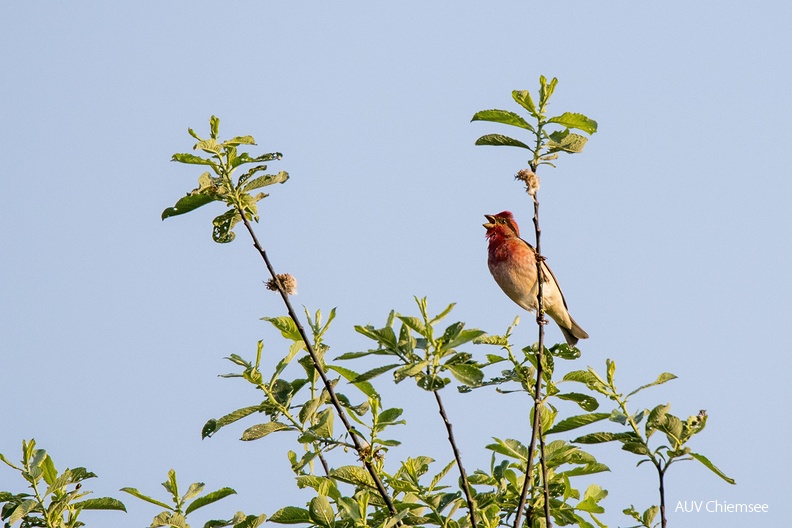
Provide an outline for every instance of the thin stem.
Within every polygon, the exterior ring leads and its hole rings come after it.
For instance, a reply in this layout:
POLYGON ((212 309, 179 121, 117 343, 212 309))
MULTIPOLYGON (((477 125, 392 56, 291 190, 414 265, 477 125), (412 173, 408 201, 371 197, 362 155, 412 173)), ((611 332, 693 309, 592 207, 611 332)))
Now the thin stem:
POLYGON ((660 506, 661 520, 661 528, 666 528, 667 521, 665 511, 664 475, 668 465, 663 466, 662 457, 658 457, 649 449, 648 438, 645 441, 637 424, 629 412, 626 405, 626 400, 621 399, 621 395, 616 392, 615 386, 611 383, 610 388, 614 397, 619 405, 622 412, 626 417, 634 433, 640 440, 647 450, 649 458, 656 468, 658 473, 659 481, 660 506))
MULTIPOLYGON (((547 472, 541 426, 542 399, 541 395, 543 372, 544 338, 544 326, 548 323, 544 316, 543 297, 543 280, 541 246, 541 231, 539 225, 539 203, 535 192, 533 196, 534 206, 534 221, 536 244, 535 251, 537 274, 537 314, 536 319, 539 329, 538 348, 536 354, 536 380, 534 390, 534 417, 526 467, 524 483, 515 517, 514 528, 519 528, 523 509, 524 509, 528 491, 532 483, 533 465, 538 439, 540 446, 540 460, 542 472, 545 518, 547 528, 553 528, 550 516, 549 484, 547 480, 547 472)), ((527 518, 528 527, 532 525, 533 510, 529 510, 527 518)), ((535 166, 531 165, 533 171, 535 166)))
MULTIPOLYGON (((287 309, 288 314, 295 324, 316 369, 319 374, 338 415, 351 438, 357 452, 362 455, 363 449, 357 434, 353 429, 333 388, 322 366, 320 359, 316 353, 286 294, 277 279, 275 271, 264 249, 260 244, 244 211, 237 207, 237 211, 241 218, 253 241, 254 246, 260 254, 287 309)), ((396 515, 397 513, 392 501, 370 460, 362 456, 365 467, 371 476, 391 515, 396 515)))
POLYGON ((329 477, 330 475, 330 470, 328 464, 321 451, 318 451, 318 456, 323 467, 326 476, 329 477))
POLYGON ((451 424, 445 412, 439 391, 435 390, 433 392, 435 396, 440 414, 446 427, 450 444, 459 469, 462 482, 463 491, 467 501, 470 519, 472 528, 477 528, 475 513, 475 508, 467 476, 462 463, 461 455, 457 447, 451 424))
POLYGON ((661 521, 661 528, 666 528, 667 524, 665 505, 664 478, 665 468, 662 468, 658 463, 656 466, 658 471, 659 481, 660 507, 661 521))
MULTIPOLYGON (((34 495, 41 509, 45 524, 47 528, 53 528, 52 520, 50 518, 50 513, 47 509, 44 503, 44 500, 41 496, 37 486, 36 480, 35 479, 31 481, 31 486, 34 492, 34 495)), ((29 464, 26 464, 26 469, 29 473, 29 464)))

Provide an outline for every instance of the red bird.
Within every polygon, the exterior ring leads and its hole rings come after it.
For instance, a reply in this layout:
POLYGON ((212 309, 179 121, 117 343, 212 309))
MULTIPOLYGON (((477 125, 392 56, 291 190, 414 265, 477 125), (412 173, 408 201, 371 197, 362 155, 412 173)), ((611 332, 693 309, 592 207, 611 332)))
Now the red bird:
MULTIPOLYGON (((509 298, 526 310, 535 312, 538 304, 537 298, 538 292, 536 257, 535 248, 519 237, 519 228, 511 212, 505 211, 495 215, 485 215, 488 222, 482 225, 487 229, 486 236, 489 242, 488 253, 488 264, 490 272, 500 287, 509 298)), ((579 340, 590 337, 572 318, 568 311, 565 299, 551 270, 542 262, 543 281, 542 285, 543 301, 543 309, 559 326, 568 344, 573 347, 579 340)))

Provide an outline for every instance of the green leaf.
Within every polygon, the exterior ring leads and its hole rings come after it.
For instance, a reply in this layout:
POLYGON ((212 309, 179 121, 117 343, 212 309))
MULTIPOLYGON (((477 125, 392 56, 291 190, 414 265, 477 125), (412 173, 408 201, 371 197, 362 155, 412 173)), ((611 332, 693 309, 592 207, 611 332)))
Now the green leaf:
POLYGON ((402 415, 404 409, 396 408, 390 408, 381 412, 378 416, 378 424, 382 425, 387 424, 396 423, 397 419, 402 415))
POLYGON ((248 441, 259 439, 271 433, 283 430, 288 430, 293 429, 289 426, 276 422, 268 422, 263 424, 258 424, 251 427, 244 431, 241 440, 248 441))
POLYGON ((597 130, 597 122, 588 118, 584 114, 565 112, 564 114, 550 118, 547 123, 555 123, 565 127, 564 128, 581 130, 589 134, 594 134, 597 130))
POLYGON ((605 384, 591 371, 580 370, 576 371, 572 371, 566 374, 563 378, 564 381, 572 381, 586 384, 588 388, 597 392, 607 395, 609 394, 609 390, 605 384))
POLYGON ((199 494, 205 488, 205 484, 201 482, 192 483, 189 487, 186 493, 181 498, 182 502, 186 502, 199 494))
POLYGON ((554 77, 548 84, 544 75, 540 76, 540 99, 542 103, 542 106, 546 106, 547 102, 553 93, 558 82, 558 79, 554 77))
POLYGON ((398 345, 396 335, 391 327, 387 327, 380 329, 376 329, 370 326, 358 326, 360 325, 354 327, 357 332, 376 341, 391 350, 397 349, 398 345))
POLYGON ((229 487, 225 487, 207 494, 196 499, 186 508, 185 515, 188 515, 192 512, 202 507, 220 500, 230 495, 236 494, 235 490, 229 487))
POLYGON ((400 366, 399 364, 391 364, 372 369, 360 375, 356 378, 350 381, 354 384, 369 380, 393 369, 400 366))
POLYGON ((238 136, 224 142, 223 141, 223 146, 237 146, 242 144, 251 145, 256 145, 255 141, 253 137, 249 135, 244 136, 238 136))
POLYGON ((485 334, 484 330, 474 329, 466 329, 458 332, 453 338, 449 339, 443 347, 443 349, 453 349, 459 347, 459 346, 474 340, 485 334))
MULTIPOLYGON (((453 309, 457 303, 450 303, 446 308, 437 315, 431 318, 428 322, 432 325, 446 317, 453 309)), ((416 296, 416 301, 422 309, 422 310, 426 308, 426 298, 419 300, 416 296)))
POLYGON ((209 437, 222 427, 226 426, 254 413, 263 411, 260 405, 256 405, 238 409, 225 415, 218 419, 209 420, 202 431, 202 438, 209 437))
POLYGON ((589 475, 601 472, 607 472, 611 470, 607 465, 599 463, 589 463, 582 466, 578 466, 568 471, 565 471, 561 474, 571 477, 578 476, 589 475))
POLYGON ((281 335, 286 339, 297 342, 303 340, 296 324, 290 316, 280 316, 278 317, 264 317, 260 319, 270 323, 281 332, 281 335))
POLYGON ((651 526, 654 519, 659 511, 659 506, 652 506, 645 510, 640 520, 647 526, 651 526))
POLYGON ((318 437, 324 439, 332 438, 333 434, 334 415, 332 409, 328 408, 317 414, 317 423, 310 428, 312 433, 318 437))
POLYGON ((486 121, 500 123, 526 129, 534 132, 535 128, 519 115, 510 111, 495 109, 478 111, 470 121, 486 121))
POLYGON ((569 418, 560 421, 554 425, 551 429, 547 431, 547 434, 552 434, 575 429, 599 421, 603 420, 609 417, 611 413, 591 413, 589 414, 573 416, 569 418))
POLYGON ((523 461, 527 461, 528 455, 528 449, 522 444, 519 441, 512 439, 501 440, 497 438, 493 439, 497 442, 494 444, 490 444, 484 447, 490 450, 503 455, 523 461))
POLYGON ((731 484, 736 484, 735 480, 727 476, 718 468, 706 457, 703 455, 695 453, 690 453, 690 457, 691 456, 720 477, 727 482, 731 484))
POLYGON ((444 367, 451 371, 452 375, 459 381, 464 384, 474 387, 479 385, 482 381, 484 376, 483 372, 477 366, 466 364, 446 364, 444 367))
POLYGON ((168 505, 153 498, 143 494, 135 488, 128 487, 124 487, 119 490, 132 495, 137 498, 150 503, 158 506, 170 511, 175 511, 173 507, 168 505))
POLYGON ((307 509, 291 506, 287 506, 274 513, 269 519, 269 521, 281 524, 304 524, 311 523, 311 517, 309 512, 307 509))
POLYGON ((215 116, 214 115, 210 117, 210 132, 211 138, 216 139, 217 139, 218 135, 219 125, 220 119, 215 116))
POLYGON ((642 386, 629 393, 626 398, 628 398, 633 395, 644 389, 654 386, 662 384, 666 382, 677 378, 677 376, 673 374, 668 372, 664 372, 659 375, 657 379, 653 382, 642 386))
POLYGON ((513 90, 512 95, 513 99, 535 117, 539 117, 538 113, 529 91, 525 90, 513 90))
POLYGON ((282 158, 282 154, 278 152, 270 153, 255 157, 251 157, 248 153, 243 152, 236 157, 231 163, 231 167, 235 168, 243 164, 254 163, 262 163, 267 162, 273 160, 279 160, 282 158))
POLYGON ((604 513, 604 508, 598 505, 593 498, 587 498, 575 505, 575 509, 592 513, 604 513))
POLYGON ((214 167, 216 170, 217 166, 216 163, 211 160, 203 158, 199 156, 193 154, 187 153, 177 153, 172 156, 171 161, 174 161, 187 164, 191 164, 208 165, 214 167))
POLYGON ((203 427, 201 434, 203 439, 210 437, 216 432, 218 428, 216 419, 209 419, 203 427))
MULTIPOLYGON (((28 500, 21 501, 16 507, 6 521, 8 526, 13 526, 16 522, 20 520, 33 510, 37 506, 37 501, 32 499, 26 499, 28 500)), ((4 514, 6 511, 4 507, 3 512, 4 514)))
POLYGON ((74 503, 73 505, 84 510, 110 510, 127 511, 124 504, 120 501, 116 499, 107 497, 103 497, 101 498, 97 498, 87 499, 83 501, 74 503))
POLYGON ((614 441, 621 441, 629 439, 637 439, 635 433, 631 432, 614 433, 610 432, 598 432, 585 435, 572 440, 573 443, 593 444, 614 441))
POLYGON ((325 496, 320 495, 311 499, 309 506, 309 514, 313 522, 317 525, 330 528, 334 525, 334 512, 330 503, 325 496))
POLYGON ((398 318, 408 327, 415 331, 419 334, 425 337, 427 336, 427 331, 425 326, 422 320, 416 317, 412 316, 405 316, 399 315, 398 318))
POLYGON ((45 481, 48 485, 52 485, 57 478, 58 474, 53 461, 49 455, 42 462, 41 466, 43 473, 43 477, 45 481))
POLYGON ((622 449, 629 452, 640 455, 649 455, 650 451, 648 447, 641 441, 627 441, 623 443, 622 449))
POLYGON ((217 200, 217 199, 204 193, 197 193, 195 194, 189 194, 178 200, 174 206, 167 208, 162 212, 161 219, 163 220, 170 217, 184 214, 217 200))
POLYGON ((162 484, 165 489, 172 494, 175 503, 179 499, 178 489, 178 485, 177 480, 176 473, 174 469, 170 469, 168 473, 168 479, 164 482, 162 484))
POLYGON ((218 155, 221 153, 221 149, 216 140, 216 137, 212 137, 212 138, 204 140, 199 141, 193 148, 197 150, 202 150, 205 152, 218 155))
POLYGON ((338 373, 350 382, 368 397, 379 397, 379 396, 372 384, 367 381, 353 381, 360 377, 360 375, 352 370, 337 366, 331 365, 327 365, 327 370, 332 370, 338 373))
POLYGON ((547 144, 549 153, 558 152, 578 153, 582 151, 588 140, 586 137, 565 130, 562 132, 554 132, 549 135, 549 140, 547 144))
POLYGON ((599 406, 599 404, 595 397, 579 393, 566 393, 562 394, 556 394, 555 396, 563 400, 576 402, 583 409, 590 412, 596 410, 599 406))
POLYGON ((607 382, 612 388, 614 385, 616 366, 615 362, 609 359, 606 360, 607 378, 607 382))
POLYGON ((375 489, 374 481, 366 469, 360 466, 347 465, 349 466, 342 466, 336 469, 330 471, 330 477, 360 487, 365 487, 375 489))
POLYGON ((256 189, 278 183, 285 183, 289 178, 288 172, 282 171, 277 174, 271 175, 273 174, 263 175, 258 177, 246 183, 243 188, 243 192, 249 192, 256 189))
POLYGON ((524 143, 511 137, 499 134, 487 134, 476 140, 475 145, 504 146, 512 146, 526 149, 533 152, 533 149, 524 143))
POLYGON ((212 236, 214 241, 218 243, 229 243, 234 240, 235 236, 232 230, 235 225, 241 220, 241 216, 237 213, 236 209, 230 209, 223 214, 217 217, 213 221, 213 229, 212 236))

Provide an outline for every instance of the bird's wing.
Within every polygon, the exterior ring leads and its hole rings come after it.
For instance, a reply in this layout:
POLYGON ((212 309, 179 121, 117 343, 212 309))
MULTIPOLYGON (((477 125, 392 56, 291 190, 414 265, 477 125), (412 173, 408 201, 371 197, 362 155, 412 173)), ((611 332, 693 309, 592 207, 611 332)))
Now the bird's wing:
MULTIPOLYGON (((554 275, 547 264, 543 260, 541 268, 543 277, 543 282, 550 283, 554 285, 556 290, 558 291, 564 306, 564 308, 568 310, 568 307, 562 291, 554 275)), ((534 247, 529 243, 523 239, 519 239, 524 243, 533 251, 535 251, 534 247)))
POLYGON ((561 297, 562 303, 563 301, 564 308, 568 310, 568 307, 566 302, 562 291, 554 275, 547 264, 543 261, 541 266, 544 282, 552 283, 555 287, 561 297))

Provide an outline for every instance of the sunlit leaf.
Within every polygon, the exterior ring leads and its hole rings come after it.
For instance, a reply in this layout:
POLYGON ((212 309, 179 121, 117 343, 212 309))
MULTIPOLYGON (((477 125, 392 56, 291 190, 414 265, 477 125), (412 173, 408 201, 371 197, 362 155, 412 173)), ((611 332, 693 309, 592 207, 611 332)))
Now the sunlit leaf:
POLYGON ((446 364, 444 367, 451 371, 452 375, 460 382, 473 387, 478 385, 483 381, 484 374, 479 368, 473 365, 465 364, 446 364))
POLYGON ((555 397, 563 400, 572 401, 576 403, 585 410, 590 412, 596 410, 599 406, 598 401, 593 397, 588 395, 577 393, 566 393, 562 394, 556 394, 555 397))
POLYGON ((282 524, 307 524, 311 523, 311 517, 307 509, 291 506, 287 506, 274 513, 269 519, 270 522, 282 524))
POLYGON ((626 398, 628 398, 633 395, 647 388, 665 383, 669 381, 677 378, 677 376, 671 373, 667 372, 662 372, 654 382, 644 385, 636 389, 628 394, 626 398))
POLYGON ((249 192, 256 189, 278 183, 285 183, 289 178, 288 172, 282 171, 276 174, 269 174, 260 176, 246 183, 243 188, 243 192, 249 192))
POLYGON ((189 194, 178 200, 176 204, 172 207, 166 208, 161 215, 161 219, 163 220, 169 217, 185 214, 202 206, 217 200, 217 198, 204 193, 196 193, 194 194, 189 194))
POLYGON ((120 501, 116 499, 107 497, 103 497, 101 498, 94 498, 74 503, 73 505, 84 510, 110 510, 127 511, 124 504, 120 501))
POLYGON ((187 507, 184 513, 186 515, 202 507, 222 499, 230 495, 236 494, 235 490, 229 487, 225 487, 207 494, 196 499, 187 507))
POLYGON ((534 150, 524 143, 511 137, 499 134, 488 134, 480 137, 475 143, 477 145, 500 146, 510 146, 522 148, 532 151, 534 150))
POLYGON ((478 111, 470 121, 486 121, 500 123, 508 125, 515 126, 529 130, 533 132, 535 130, 533 126, 526 121, 519 115, 510 111, 495 109, 478 111))
POLYGON ((555 123, 570 129, 576 129, 581 130, 589 134, 594 134, 597 130, 597 122, 579 113, 574 113, 566 112, 561 115, 553 117, 548 120, 548 123, 555 123))
POLYGON ((535 117, 540 117, 537 111, 534 103, 529 91, 525 90, 513 90, 512 95, 513 99, 535 117))
POLYGON ((611 415, 608 413, 592 413, 588 414, 573 416, 560 421, 554 425, 551 429, 547 431, 547 434, 552 434, 575 429, 607 418, 611 415))
POLYGON ((259 439, 271 433, 279 431, 293 429, 289 426, 276 422, 269 422, 262 424, 258 424, 251 427, 244 431, 241 440, 248 441, 259 439))
POLYGON ((731 484, 736 484, 735 480, 727 476, 718 468, 706 457, 703 455, 695 453, 690 453, 690 456, 701 463, 720 477, 727 482, 731 484))

